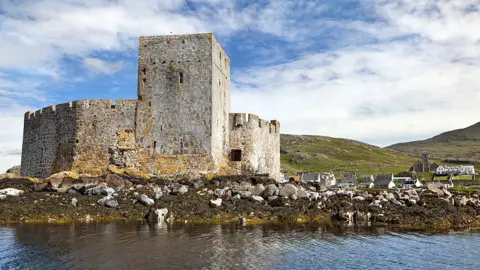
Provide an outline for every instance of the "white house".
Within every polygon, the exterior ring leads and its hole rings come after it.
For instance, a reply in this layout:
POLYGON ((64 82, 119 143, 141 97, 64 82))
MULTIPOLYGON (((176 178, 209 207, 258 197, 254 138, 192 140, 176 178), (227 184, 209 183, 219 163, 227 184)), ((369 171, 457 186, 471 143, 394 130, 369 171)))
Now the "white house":
POLYGON ((308 172, 306 173, 300 173, 296 174, 300 177, 300 180, 305 182, 312 183, 319 183, 321 187, 327 188, 335 185, 336 183, 336 179, 333 173, 334 172, 324 173, 312 173, 308 172))
POLYGON ((445 174, 465 175, 475 175, 475 171, 474 166, 451 166, 453 167, 445 166, 439 166, 436 170, 436 174, 444 175, 445 174))

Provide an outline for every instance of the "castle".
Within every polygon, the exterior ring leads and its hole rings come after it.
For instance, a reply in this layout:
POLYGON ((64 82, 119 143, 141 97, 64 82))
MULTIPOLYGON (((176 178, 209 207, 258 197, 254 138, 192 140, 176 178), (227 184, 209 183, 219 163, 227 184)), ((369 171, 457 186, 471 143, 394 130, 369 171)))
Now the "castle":
POLYGON ((21 169, 21 175, 42 178, 61 171, 73 171, 101 176, 112 164, 118 167, 134 168, 148 174, 161 176, 219 174, 267 174, 274 179, 280 177, 280 125, 278 121, 266 121, 253 114, 230 113, 230 59, 212 34, 194 34, 190 35, 177 35, 140 37, 139 48, 137 100, 84 100, 75 101, 48 107, 25 114, 21 169))

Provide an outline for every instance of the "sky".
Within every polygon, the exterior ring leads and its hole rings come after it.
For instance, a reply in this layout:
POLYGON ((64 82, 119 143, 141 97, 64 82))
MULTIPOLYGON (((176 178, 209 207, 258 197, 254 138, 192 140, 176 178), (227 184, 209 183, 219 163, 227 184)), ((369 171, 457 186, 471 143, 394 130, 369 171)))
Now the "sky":
POLYGON ((136 99, 138 37, 148 35, 181 34, 213 32, 231 59, 231 111, 257 114, 264 119, 281 121, 281 133, 321 135, 354 139, 380 146, 386 146, 394 143, 428 138, 445 131, 465 127, 480 121, 480 0, 316 0, 82 0, 0 0, 0 172, 20 163, 24 112, 77 99, 136 99))

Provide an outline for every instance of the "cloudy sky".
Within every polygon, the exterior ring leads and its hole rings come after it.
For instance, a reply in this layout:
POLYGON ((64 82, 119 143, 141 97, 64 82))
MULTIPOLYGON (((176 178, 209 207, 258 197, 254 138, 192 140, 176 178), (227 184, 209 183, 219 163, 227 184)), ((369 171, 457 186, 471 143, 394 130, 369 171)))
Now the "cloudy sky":
POLYGON ((88 0, 0 0, 0 172, 20 162, 20 158, 24 112, 72 100, 102 98, 136 98, 138 37, 143 35, 182 34, 202 32, 214 32, 232 61, 232 111, 256 113, 265 119, 278 119, 283 133, 323 135, 355 139, 381 146, 403 141, 424 139, 447 130, 465 127, 480 121, 480 30, 480 0, 315 0, 88 0))

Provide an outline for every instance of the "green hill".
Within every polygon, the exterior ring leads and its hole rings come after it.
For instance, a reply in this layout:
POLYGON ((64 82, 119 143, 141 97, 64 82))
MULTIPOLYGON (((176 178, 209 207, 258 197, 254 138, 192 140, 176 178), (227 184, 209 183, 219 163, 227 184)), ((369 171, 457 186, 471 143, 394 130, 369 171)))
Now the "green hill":
POLYGON ((357 174, 396 173, 408 170, 417 159, 403 153, 388 149, 382 148, 357 141, 351 140, 321 136, 291 135, 281 134, 281 165, 282 169, 287 170, 287 175, 292 175, 298 171, 308 171, 325 172, 332 171, 337 175, 343 172, 357 172, 357 174))
POLYGON ((462 161, 466 163, 480 163, 480 122, 466 128, 446 132, 426 140, 400 143, 389 146, 388 148, 418 156, 424 151, 428 152, 432 158, 443 160, 453 160, 462 161))

